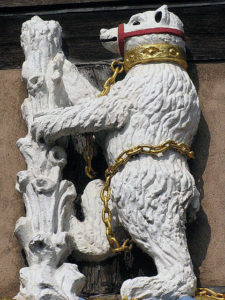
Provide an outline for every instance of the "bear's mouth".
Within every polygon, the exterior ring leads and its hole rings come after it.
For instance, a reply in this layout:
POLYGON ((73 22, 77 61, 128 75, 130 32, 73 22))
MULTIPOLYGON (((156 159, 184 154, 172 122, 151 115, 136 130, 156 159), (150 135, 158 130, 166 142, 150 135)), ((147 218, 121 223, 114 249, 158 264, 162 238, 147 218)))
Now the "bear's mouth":
POLYGON ((117 37, 113 37, 111 38, 106 39, 102 39, 100 38, 101 43, 102 42, 112 42, 117 41, 117 37))

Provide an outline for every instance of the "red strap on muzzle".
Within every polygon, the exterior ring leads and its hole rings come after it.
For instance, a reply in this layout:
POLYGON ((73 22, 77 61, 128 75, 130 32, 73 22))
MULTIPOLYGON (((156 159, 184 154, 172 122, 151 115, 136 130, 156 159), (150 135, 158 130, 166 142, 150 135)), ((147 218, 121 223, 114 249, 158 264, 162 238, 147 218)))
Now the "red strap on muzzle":
POLYGON ((181 30, 170 28, 162 27, 147 29, 139 30, 125 33, 124 30, 124 24, 120 24, 118 27, 118 43, 121 56, 124 56, 124 43, 125 39, 131 37, 135 36, 139 36, 149 34, 169 34, 181 37, 183 40, 184 38, 184 34, 181 30))

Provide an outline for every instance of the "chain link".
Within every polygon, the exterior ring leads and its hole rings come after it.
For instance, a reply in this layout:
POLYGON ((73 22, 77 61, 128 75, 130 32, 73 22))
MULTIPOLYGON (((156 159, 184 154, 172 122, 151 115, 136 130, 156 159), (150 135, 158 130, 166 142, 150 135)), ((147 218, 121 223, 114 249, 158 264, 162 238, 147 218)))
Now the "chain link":
POLYGON ((105 177, 106 179, 104 187, 102 188, 100 196, 104 204, 104 207, 102 213, 102 219, 106 227, 106 235, 113 252, 130 251, 132 248, 132 240, 128 239, 120 246, 112 230, 111 220, 112 218, 108 203, 111 198, 111 194, 110 183, 112 178, 117 172, 120 166, 124 165, 134 156, 139 154, 154 155, 164 152, 170 149, 175 149, 180 153, 189 157, 190 158, 194 158, 194 152, 190 150, 189 146, 183 143, 177 143, 172 140, 170 140, 160 145, 155 146, 147 145, 139 145, 124 151, 116 158, 115 163, 107 168, 105 172, 105 177))
POLYGON ((100 97, 104 96, 108 94, 111 87, 115 82, 118 74, 122 73, 124 70, 124 62, 118 60, 114 60, 111 64, 111 69, 113 73, 113 75, 107 79, 103 87, 103 88, 102 92, 97 96, 100 97))
POLYGON ((88 134, 87 136, 86 134, 86 146, 83 153, 83 156, 86 163, 85 170, 85 174, 91 179, 92 179, 96 176, 96 172, 93 170, 91 162, 92 162, 93 154, 93 145, 92 147, 93 142, 93 138, 92 134, 88 134))
POLYGON ((225 300, 225 294, 217 293, 210 289, 206 288, 198 288, 197 291, 196 295, 198 300, 203 299, 210 299, 225 300))

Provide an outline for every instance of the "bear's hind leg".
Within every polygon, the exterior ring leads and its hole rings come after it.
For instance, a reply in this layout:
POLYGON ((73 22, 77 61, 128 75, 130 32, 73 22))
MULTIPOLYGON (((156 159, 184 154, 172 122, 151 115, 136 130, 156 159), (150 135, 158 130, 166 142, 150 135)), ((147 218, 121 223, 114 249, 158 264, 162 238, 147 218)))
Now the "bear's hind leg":
POLYGON ((174 220, 170 225, 171 219, 169 222, 165 221, 163 225, 159 229, 156 236, 148 241, 143 242, 137 238, 136 241, 154 260, 158 271, 158 275, 153 277, 138 277, 124 282, 121 288, 121 293, 122 297, 128 297, 129 300, 133 298, 138 299, 146 299, 151 300, 155 299, 166 300, 175 300, 187 295, 192 296, 194 295, 196 286, 196 279, 192 269, 192 265, 189 253, 187 247, 185 232, 185 227, 179 219, 180 227, 173 223, 179 220, 174 220))

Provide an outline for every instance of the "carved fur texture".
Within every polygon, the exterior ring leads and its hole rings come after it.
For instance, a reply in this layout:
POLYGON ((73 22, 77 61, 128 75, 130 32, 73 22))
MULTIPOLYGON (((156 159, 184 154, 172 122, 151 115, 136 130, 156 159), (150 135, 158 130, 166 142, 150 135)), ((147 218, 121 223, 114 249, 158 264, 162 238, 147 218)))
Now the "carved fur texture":
MULTIPOLYGON (((32 126, 32 133, 36 140, 43 138, 50 144, 60 137, 77 133, 95 132, 104 150, 107 161, 110 165, 122 151, 141 144, 157 145, 170 139, 190 145, 198 127, 200 111, 196 90, 186 71, 178 65, 171 63, 138 64, 131 69, 123 80, 115 84, 108 95, 101 98, 91 98, 83 103, 67 108, 60 108, 42 115, 37 118, 32 126)), ((199 195, 193 178, 189 171, 186 157, 171 149, 162 155, 152 156, 138 155, 127 163, 112 179, 111 185, 113 204, 118 214, 120 222, 129 232, 133 240, 154 259, 159 274, 154 277, 138 277, 124 282, 121 289, 121 295, 130 298, 174 300, 186 295, 194 296, 196 281, 187 247, 185 232, 186 213, 189 208, 194 213, 199 209, 199 195)), ((172 28, 182 30, 183 25, 177 16, 169 12, 167 7, 163 6, 157 10, 136 15, 125 26, 125 31, 166 26, 172 28), (137 20, 140 25, 134 25, 137 20)), ((137 37, 132 37, 126 40, 125 51, 141 44, 150 44, 161 42, 167 42, 184 48, 184 43, 181 38, 163 34, 154 34, 137 37)), ((101 37, 106 48, 114 52, 118 52, 118 41, 104 41, 117 36, 117 29, 101 30, 101 37)))

